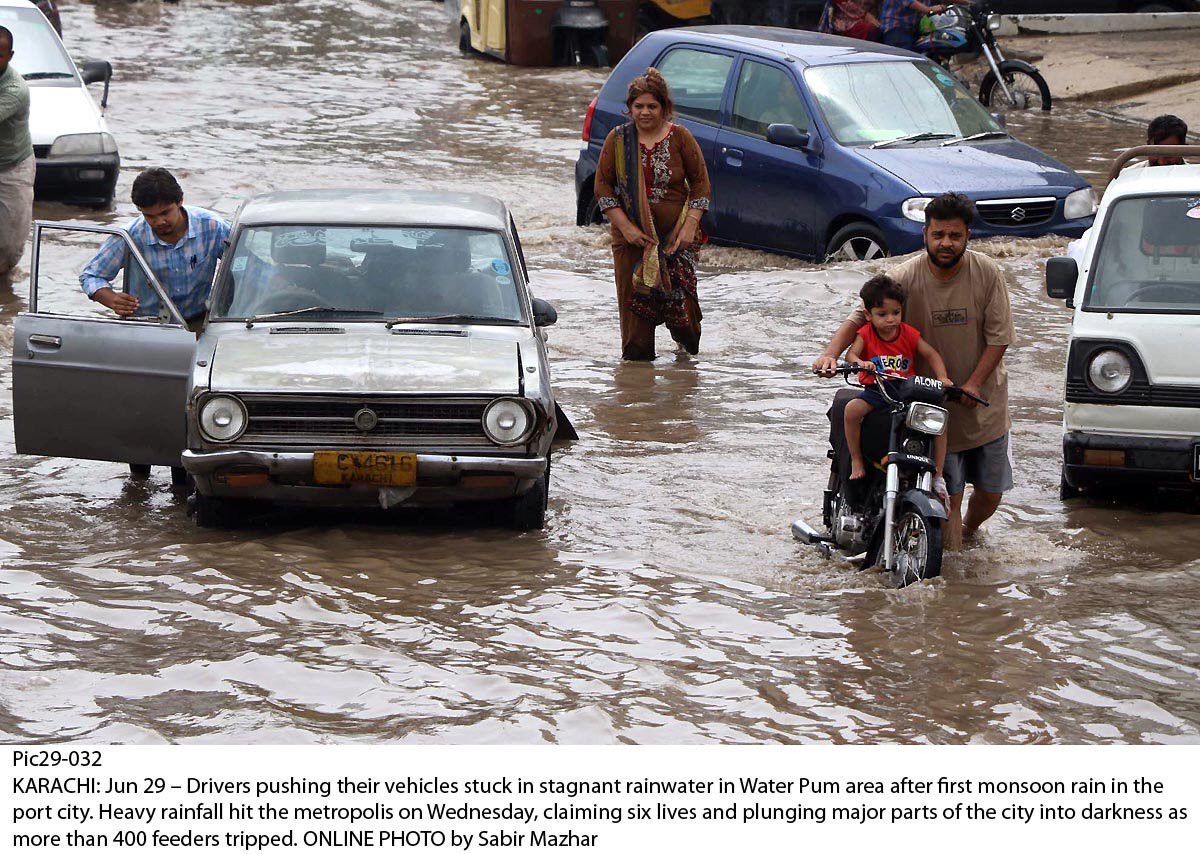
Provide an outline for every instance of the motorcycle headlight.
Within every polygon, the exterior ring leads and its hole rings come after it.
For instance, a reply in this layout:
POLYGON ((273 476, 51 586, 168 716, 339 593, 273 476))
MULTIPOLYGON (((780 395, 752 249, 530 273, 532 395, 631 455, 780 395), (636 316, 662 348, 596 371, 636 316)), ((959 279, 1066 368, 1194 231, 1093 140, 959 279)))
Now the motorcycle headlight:
POLYGON ((921 223, 925 223, 925 209, 933 199, 926 197, 915 197, 906 200, 902 203, 901 208, 902 215, 909 220, 921 223))
POLYGON ((535 425, 535 419, 532 411, 526 402, 512 398, 499 398, 488 405, 483 414, 483 428, 489 439, 498 444, 508 446, 520 444, 528 439, 535 425))
POLYGON ((247 413, 241 401, 234 397, 226 395, 213 395, 202 404, 199 414, 199 426, 202 433, 207 439, 216 442, 229 442, 238 438, 245 429, 247 422, 247 413))
POLYGON ((48 157, 62 157, 101 154, 109 154, 117 152, 117 147, 114 139, 109 133, 90 133, 65 135, 57 137, 50 148, 48 157))
POLYGON ((994 14, 988 16, 987 21, 987 26, 990 31, 998 31, 1001 27, 1002 23, 1000 15, 994 14))
POLYGON ((1094 389, 1103 393, 1116 394, 1125 390, 1131 382, 1132 372, 1130 360, 1123 352, 1113 349, 1106 349, 1098 352, 1090 359, 1087 369, 1087 379, 1094 389))
POLYGON ((945 431, 948 419, 948 411, 938 406, 922 403, 913 403, 906 418, 906 423, 909 428, 924 433, 932 435, 940 435, 945 431))
POLYGON ((1095 194, 1091 187, 1087 187, 1072 192, 1066 197, 1064 205, 1064 218, 1069 219, 1077 219, 1093 215, 1098 207, 1095 194))

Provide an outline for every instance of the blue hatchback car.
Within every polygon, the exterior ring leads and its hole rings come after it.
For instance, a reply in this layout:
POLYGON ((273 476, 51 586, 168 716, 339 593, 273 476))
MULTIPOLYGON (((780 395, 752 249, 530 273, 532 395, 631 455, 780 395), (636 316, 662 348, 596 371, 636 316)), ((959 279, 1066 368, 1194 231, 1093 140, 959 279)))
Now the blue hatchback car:
POLYGON ((602 143, 612 128, 626 121, 624 102, 629 82, 649 66, 658 67, 671 87, 677 121, 690 129, 704 152, 713 187, 713 206, 705 218, 705 228, 715 242, 765 249, 817 260, 854 260, 912 252, 921 248, 924 207, 930 198, 946 191, 963 192, 979 209, 972 236, 1035 236, 1050 233, 1079 237, 1092 223, 1097 201, 1088 183, 1065 165, 1007 134, 1000 123, 940 66, 917 54, 872 43, 802 31, 760 27, 713 26, 651 32, 622 59, 589 107, 583 129, 584 143, 576 165, 577 220, 580 225, 601 221, 592 189, 602 143))

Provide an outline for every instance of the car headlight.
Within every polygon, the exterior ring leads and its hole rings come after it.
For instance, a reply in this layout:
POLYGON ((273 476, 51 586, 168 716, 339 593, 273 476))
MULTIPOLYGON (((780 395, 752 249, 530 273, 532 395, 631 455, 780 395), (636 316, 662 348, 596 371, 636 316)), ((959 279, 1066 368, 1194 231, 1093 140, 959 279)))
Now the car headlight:
POLYGON ((1071 192, 1066 198, 1064 204, 1064 218, 1069 219, 1077 219, 1093 215, 1098 207, 1095 194, 1091 186, 1071 192))
POLYGON ((925 209, 933 199, 926 197, 915 197, 906 200, 902 203, 901 208, 902 215, 907 219, 916 222, 925 223, 925 209))
POLYGON ((215 395, 210 397, 202 404, 199 414, 199 427, 204 436, 213 442, 229 442, 238 438, 245 429, 247 422, 247 412, 241 401, 234 397, 226 395, 215 395))
POLYGON ((531 409, 524 401, 512 398, 498 398, 488 405, 483 414, 483 426, 485 434, 495 443, 508 446, 520 444, 528 439, 535 425, 535 419, 531 409))
POLYGON ((1132 379, 1132 370, 1129 358, 1121 351, 1113 349, 1103 349, 1091 357, 1087 369, 1087 379, 1094 389, 1104 393, 1115 394, 1124 391, 1129 385, 1132 379))
POLYGON ((117 147, 114 139, 109 133, 89 133, 65 135, 57 137, 50 148, 48 157, 60 157, 117 153, 117 147))
POLYGON ((911 404, 906 420, 907 426, 920 432, 932 435, 940 435, 945 431, 948 419, 947 410, 930 404, 920 403, 911 404))

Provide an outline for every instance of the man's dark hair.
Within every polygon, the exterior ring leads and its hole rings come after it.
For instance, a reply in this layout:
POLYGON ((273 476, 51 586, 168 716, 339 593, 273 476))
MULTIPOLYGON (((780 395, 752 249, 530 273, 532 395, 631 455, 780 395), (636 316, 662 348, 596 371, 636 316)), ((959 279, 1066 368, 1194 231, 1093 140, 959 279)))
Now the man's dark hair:
POLYGON ((935 219, 940 220, 960 219, 968 229, 975 218, 975 207, 972 201, 961 193, 947 192, 934 198, 926 207, 924 212, 926 224, 935 219))
POLYGON ((7 27, 0 26, 0 38, 4 39, 7 43, 7 50, 11 51, 14 49, 12 32, 7 27))
POLYGON ((904 286, 886 274, 882 273, 873 277, 866 282, 860 291, 860 295, 866 308, 870 309, 882 306, 885 299, 893 299, 903 306, 906 299, 906 292, 904 286))
POLYGON ((134 205, 139 208, 151 207, 170 202, 181 202, 183 198, 183 191, 174 176, 166 168, 154 167, 141 172, 135 179, 132 186, 131 197, 134 205))
POLYGON ((1186 143, 1187 139, 1188 129, 1187 123, 1175 115, 1166 114, 1155 117, 1149 124, 1147 131, 1147 143, 1152 144, 1158 144, 1171 137, 1178 137, 1181 143, 1186 143))

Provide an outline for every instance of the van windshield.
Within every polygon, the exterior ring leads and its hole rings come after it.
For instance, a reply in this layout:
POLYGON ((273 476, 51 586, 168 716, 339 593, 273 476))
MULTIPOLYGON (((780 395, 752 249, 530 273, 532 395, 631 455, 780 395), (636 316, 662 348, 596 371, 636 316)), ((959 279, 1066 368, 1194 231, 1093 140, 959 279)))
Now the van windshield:
POLYGON ((1200 194, 1121 199, 1113 204, 1101 233, 1091 279, 1084 301, 1084 310, 1133 313, 1200 313, 1200 194))
POLYGON ((277 225, 246 227, 237 237, 226 275, 215 291, 211 319, 245 319, 274 315, 301 315, 309 319, 380 320, 469 318, 481 323, 512 324, 523 323, 522 302, 504 239, 500 233, 476 229, 277 225))
POLYGON ((836 139, 844 145, 860 145, 885 142, 919 134, 945 138, 959 138, 984 133, 1003 135, 1002 129, 983 107, 940 66, 928 61, 882 61, 811 67, 805 73, 805 79, 836 139))
POLYGON ((48 21, 40 10, 33 7, 27 8, 0 7, 0 25, 12 31, 14 53, 11 64, 28 80, 39 85, 61 85, 67 81, 66 85, 77 85, 75 67, 48 21))

